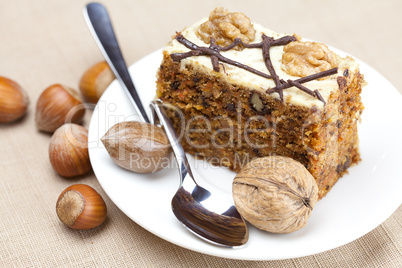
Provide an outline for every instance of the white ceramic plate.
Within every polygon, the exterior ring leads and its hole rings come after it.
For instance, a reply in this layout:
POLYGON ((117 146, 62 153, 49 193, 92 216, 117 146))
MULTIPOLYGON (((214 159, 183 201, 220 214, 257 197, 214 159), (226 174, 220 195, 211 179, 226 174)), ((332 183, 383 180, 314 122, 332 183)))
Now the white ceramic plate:
MULTIPOLYGON (((362 117, 362 122, 359 128, 362 162, 350 169, 349 174, 341 178, 325 198, 318 202, 305 228, 290 234, 270 234, 249 226, 250 234, 249 241, 244 247, 236 249, 223 248, 211 245, 198 238, 185 229, 172 213, 170 203, 179 185, 178 171, 174 166, 151 175, 133 173, 122 169, 113 163, 100 140, 109 128, 118 122, 137 119, 135 111, 116 80, 111 84, 95 108, 90 124, 89 133, 90 157, 94 172, 102 187, 113 202, 129 217, 145 229, 166 240, 183 247, 203 253, 228 258, 248 260, 271 260, 300 257, 325 251, 341 246, 358 238, 375 228, 390 216, 400 206, 402 199, 402 98, 398 91, 381 75, 365 63, 361 62, 361 70, 369 84, 363 89, 363 101, 366 108, 362 117)), ((148 104, 155 94, 155 75, 162 58, 162 51, 157 51, 142 59, 129 68, 144 105, 149 112, 148 104)), ((211 166, 205 162, 190 157, 191 164, 196 177, 201 185, 212 188, 224 195, 231 196, 231 182, 236 174, 225 168, 219 168, 211 166)), ((339 54, 344 55, 341 51, 336 50, 339 54)))

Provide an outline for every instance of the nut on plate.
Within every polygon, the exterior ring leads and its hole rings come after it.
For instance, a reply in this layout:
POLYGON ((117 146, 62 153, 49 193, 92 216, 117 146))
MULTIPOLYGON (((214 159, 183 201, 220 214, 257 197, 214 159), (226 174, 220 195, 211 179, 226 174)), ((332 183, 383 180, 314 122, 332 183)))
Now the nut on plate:
POLYGON ((139 173, 154 173, 168 166, 171 159, 171 154, 170 145, 166 135, 162 128, 152 124, 133 121, 119 123, 110 128, 106 134, 101 139, 101 140, 113 161, 119 166, 125 169, 139 173))
POLYGON ((29 100, 28 96, 25 91, 21 87, 21 86, 14 81, 10 79, 4 77, 0 77, 0 123, 7 123, 15 121, 22 117, 26 112, 29 104, 29 100))
POLYGON ((107 208, 103 199, 99 193, 90 186, 83 184, 74 184, 65 189, 60 195, 56 204, 56 212, 59 218, 64 224, 73 229, 79 229, 79 230, 95 228, 104 222, 107 214, 107 208))
POLYGON ((59 128, 54 132, 50 141, 49 150, 49 158, 52 166, 57 173, 65 177, 72 177, 84 174, 90 170, 91 168, 88 151, 88 131, 82 126, 69 123, 70 124, 65 124, 59 128))
POLYGON ((85 113, 85 109, 81 98, 76 90, 60 84, 53 84, 44 90, 40 96, 37 102, 35 118, 37 128, 42 131, 52 133, 61 126, 66 123, 81 123, 85 113))
POLYGON ((269 156, 255 159, 247 164, 234 178, 232 191, 235 205, 240 214, 249 222, 256 227, 263 230, 274 233, 289 233, 303 228, 306 224, 318 199, 318 188, 314 178, 302 164, 288 157, 278 156, 269 156))
POLYGON ((90 67, 83 75, 80 80, 79 87, 81 93, 85 101, 92 103, 97 103, 99 99, 106 89, 115 78, 113 73, 106 61, 101 61, 90 67))

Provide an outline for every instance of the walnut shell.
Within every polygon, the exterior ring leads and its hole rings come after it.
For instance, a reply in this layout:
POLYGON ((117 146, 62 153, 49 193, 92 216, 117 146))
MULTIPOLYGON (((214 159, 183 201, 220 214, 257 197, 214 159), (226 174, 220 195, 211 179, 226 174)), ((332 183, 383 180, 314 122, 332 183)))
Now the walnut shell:
POLYGON ((289 233, 300 229, 305 226, 315 204, 318 198, 318 188, 314 178, 302 164, 288 157, 276 156, 269 156, 255 159, 246 165, 236 176, 234 180, 232 189, 235 205, 240 214, 248 221, 257 228, 274 233, 289 233))

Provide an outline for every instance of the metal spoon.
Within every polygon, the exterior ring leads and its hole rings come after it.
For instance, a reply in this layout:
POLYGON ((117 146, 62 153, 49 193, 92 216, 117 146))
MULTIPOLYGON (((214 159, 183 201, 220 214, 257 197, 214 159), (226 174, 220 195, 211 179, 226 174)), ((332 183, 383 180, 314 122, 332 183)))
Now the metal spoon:
MULTIPOLYGON (((160 102, 156 101, 151 104, 152 111, 158 116, 160 122, 164 128, 174 151, 180 172, 181 185, 179 189, 172 200, 172 208, 175 215, 188 229, 201 238, 213 244, 229 247, 235 247, 240 246, 246 243, 248 239, 248 229, 243 219, 239 214, 233 204, 223 199, 216 195, 212 195, 209 191, 197 184, 194 179, 184 151, 171 124, 162 107, 160 102)), ((142 122, 150 122, 139 98, 126 66, 124 59, 121 52, 107 11, 104 6, 98 3, 90 3, 84 9, 84 16, 91 32, 97 44, 118 80, 130 99, 137 112, 142 122)), ((154 115, 152 119, 156 119, 154 115)))
POLYGON ((177 135, 170 120, 167 116, 163 104, 160 100, 152 101, 150 105, 153 112, 152 118, 156 115, 164 129, 171 145, 179 168, 180 178, 180 186, 172 200, 172 209, 177 219, 183 223, 189 230, 201 238, 211 243, 222 246, 229 247, 235 247, 243 245, 248 241, 248 231, 247 226, 235 207, 232 202, 223 198, 217 194, 213 194, 209 191, 198 184, 195 180, 183 148, 180 143, 177 135))
POLYGON ((84 9, 84 17, 89 28, 98 46, 119 82, 129 98, 142 122, 150 122, 139 97, 127 68, 127 66, 123 57, 107 11, 105 7, 98 3, 89 3, 84 9))

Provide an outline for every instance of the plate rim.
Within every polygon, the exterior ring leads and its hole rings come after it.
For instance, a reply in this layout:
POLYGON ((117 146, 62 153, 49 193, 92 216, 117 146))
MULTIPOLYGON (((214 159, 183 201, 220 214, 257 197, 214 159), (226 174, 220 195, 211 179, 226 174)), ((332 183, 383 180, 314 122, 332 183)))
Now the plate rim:
MULTIPOLYGON (((374 229, 391 216, 400 205, 395 204, 395 207, 391 209, 393 213, 390 213, 386 219, 382 219, 378 222, 374 224, 375 226, 369 230, 363 232, 350 240, 335 246, 319 251, 307 254, 294 254, 291 256, 275 258, 264 258, 266 257, 258 258, 249 258, 239 257, 235 254, 213 254, 213 253, 204 251, 190 245, 176 241, 168 236, 159 234, 154 232, 149 226, 145 226, 142 223, 135 220, 129 216, 130 213, 123 207, 115 202, 108 190, 104 186, 102 182, 98 177, 99 176, 98 172, 94 168, 94 172, 97 179, 103 189, 113 203, 126 215, 140 226, 146 230, 159 237, 169 242, 182 247, 188 249, 205 254, 211 255, 224 258, 244 260, 279 260, 284 259, 295 258, 312 255, 324 252, 344 245, 356 240, 374 229)), ((355 57, 353 58, 358 62, 360 66, 364 66, 364 68, 368 68, 377 75, 381 79, 387 82, 392 90, 399 94, 399 101, 402 101, 402 95, 391 82, 387 80, 384 76, 369 65, 355 57)), ((143 57, 139 60, 129 66, 130 74, 135 66, 140 64, 152 57, 156 57, 157 54, 161 55, 162 49, 158 49, 143 57)), ((89 149, 89 153, 91 162, 94 167, 94 159, 92 155, 95 150, 89 149)), ((337 48, 329 47, 333 50, 339 54, 347 55, 345 53, 337 48)), ((105 92, 112 88, 116 87, 117 81, 115 80, 106 90, 105 92)), ((93 125, 93 121, 95 117, 92 115, 90 123, 89 132, 91 135, 91 126, 93 125)), ((241 249, 228 249, 233 251, 241 250, 241 249)), ((94 108, 97 109, 98 105, 94 108)))

